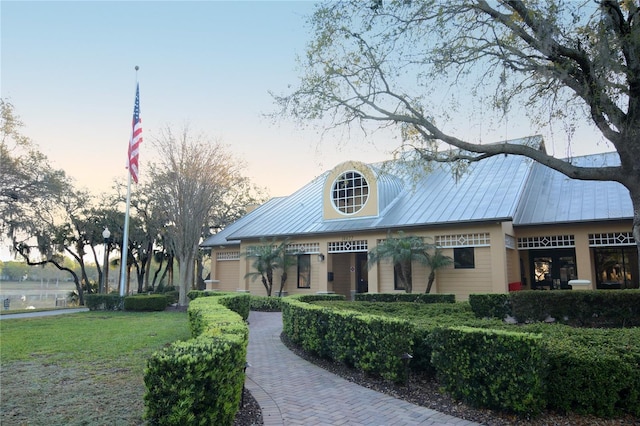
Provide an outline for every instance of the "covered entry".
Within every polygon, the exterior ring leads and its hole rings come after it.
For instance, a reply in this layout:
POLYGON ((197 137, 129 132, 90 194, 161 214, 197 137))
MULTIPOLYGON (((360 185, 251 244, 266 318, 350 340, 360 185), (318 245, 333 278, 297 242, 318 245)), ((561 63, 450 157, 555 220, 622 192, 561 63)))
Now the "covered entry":
POLYGON ((329 275, 333 280, 332 286, 335 293, 344 295, 348 300, 352 299, 354 294, 368 292, 368 269, 367 264, 368 242, 365 240, 349 240, 345 241, 328 242, 328 248, 331 268, 329 275))

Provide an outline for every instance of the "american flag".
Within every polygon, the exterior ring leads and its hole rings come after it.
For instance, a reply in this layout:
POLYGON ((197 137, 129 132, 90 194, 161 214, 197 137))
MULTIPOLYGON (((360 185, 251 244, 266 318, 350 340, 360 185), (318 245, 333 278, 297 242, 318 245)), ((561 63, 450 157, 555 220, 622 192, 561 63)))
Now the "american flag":
POLYGON ((128 151, 128 168, 135 183, 138 183, 138 171, 139 147, 143 140, 142 135, 142 128, 140 116, 139 89, 139 85, 137 83, 132 125, 132 131, 128 151))

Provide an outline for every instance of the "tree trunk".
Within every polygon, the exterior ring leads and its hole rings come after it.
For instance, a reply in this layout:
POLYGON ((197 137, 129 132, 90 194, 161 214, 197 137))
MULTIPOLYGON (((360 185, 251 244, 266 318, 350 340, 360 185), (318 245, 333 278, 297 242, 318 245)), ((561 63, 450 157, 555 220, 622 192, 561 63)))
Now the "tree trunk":
POLYGON ((428 294, 430 293, 433 283, 435 279, 435 272, 433 269, 428 276, 428 280, 427 287, 425 293, 428 294))
POLYGON ((178 304, 181 306, 188 306, 188 301, 187 294, 191 289, 193 282, 193 274, 195 253, 192 252, 188 253, 183 253, 176 256, 178 260, 180 282, 179 283, 179 300, 178 304))
POLYGON ((409 262, 403 262, 401 265, 400 269, 401 273, 401 279, 404 281, 405 285, 405 292, 408 293, 412 293, 412 284, 411 267, 411 263, 409 262))
POLYGON ((282 293, 288 277, 288 274, 285 272, 283 272, 281 276, 280 288, 279 291, 278 296, 281 297, 282 297, 282 293))
POLYGON ((264 275, 261 278, 262 283, 265 288, 267 295, 267 297, 270 297, 271 295, 271 290, 268 284, 268 282, 264 275))

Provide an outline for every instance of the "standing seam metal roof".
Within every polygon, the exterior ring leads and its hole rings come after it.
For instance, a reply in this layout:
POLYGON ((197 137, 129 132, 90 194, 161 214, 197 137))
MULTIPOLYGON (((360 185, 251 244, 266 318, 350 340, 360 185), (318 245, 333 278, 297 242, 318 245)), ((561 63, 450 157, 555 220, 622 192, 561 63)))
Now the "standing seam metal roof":
MULTIPOLYGON (((459 223, 513 220, 514 226, 523 225, 625 219, 634 217, 628 190, 618 183, 575 180, 525 157, 512 155, 498 155, 470 164, 465 174, 457 181, 445 165, 437 165, 427 173, 422 167, 412 168, 401 162, 390 162, 392 167, 372 168, 379 175, 378 196, 383 199, 378 216, 324 220, 323 215, 323 190, 327 172, 289 196, 272 200, 205 241, 202 246, 224 245, 230 241, 268 237, 291 237, 300 235, 357 232, 371 230, 459 223)), ((575 164, 587 166, 617 165, 620 161, 615 152, 571 159, 575 164)))

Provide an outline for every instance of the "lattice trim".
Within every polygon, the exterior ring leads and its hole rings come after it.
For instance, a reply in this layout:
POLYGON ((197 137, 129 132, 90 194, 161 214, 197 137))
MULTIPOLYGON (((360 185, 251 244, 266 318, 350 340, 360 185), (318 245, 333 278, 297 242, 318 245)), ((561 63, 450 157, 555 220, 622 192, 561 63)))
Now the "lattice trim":
POLYGON ((518 238, 518 249, 544 248, 575 247, 575 239, 574 235, 556 235, 554 236, 528 237, 518 238))
POLYGON ((355 240, 351 241, 344 241, 328 242, 328 253, 351 252, 364 252, 368 251, 368 240, 355 240))
POLYGON ((448 247, 473 247, 490 246, 490 233, 475 233, 473 234, 458 234, 435 236, 435 245, 445 248, 448 247))
POLYGON ((635 245, 635 241, 633 237, 632 232, 620 232, 618 233, 609 233, 589 234, 589 246, 593 247, 606 246, 622 246, 635 245))
POLYGON ((240 256, 240 252, 238 251, 233 251, 229 252, 218 252, 216 255, 216 259, 219 261, 226 261, 239 260, 240 256))
POLYGON ((308 254, 309 253, 320 253, 320 243, 316 242, 314 243, 293 243, 287 245, 287 252, 290 253, 308 254))

